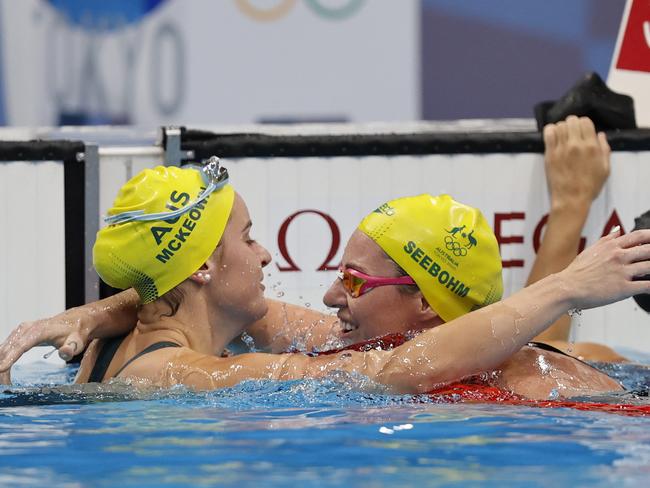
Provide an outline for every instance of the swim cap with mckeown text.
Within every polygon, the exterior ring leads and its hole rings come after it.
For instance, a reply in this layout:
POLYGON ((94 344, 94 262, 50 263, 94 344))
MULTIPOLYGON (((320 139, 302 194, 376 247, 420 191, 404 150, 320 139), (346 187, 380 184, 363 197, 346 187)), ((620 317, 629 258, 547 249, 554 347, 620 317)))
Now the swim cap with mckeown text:
POLYGON ((201 267, 216 248, 224 232, 234 202, 234 189, 228 184, 214 185, 206 175, 205 168, 193 167, 187 169, 159 166, 153 169, 147 169, 132 178, 121 188, 106 219, 114 222, 98 232, 93 251, 93 261, 97 272, 106 283, 118 289, 134 288, 144 304, 153 301, 184 281, 201 267), (143 220, 148 216, 161 213, 166 220, 143 220), (169 211, 179 214, 170 218, 169 211))
POLYGON ((410 276, 414 279, 429 304, 443 320, 450 321, 468 312, 500 300, 503 292, 501 259, 496 237, 479 210, 455 201, 448 195, 433 196, 425 194, 417 196, 401 198, 387 202, 365 217, 358 228, 372 239, 410 276))

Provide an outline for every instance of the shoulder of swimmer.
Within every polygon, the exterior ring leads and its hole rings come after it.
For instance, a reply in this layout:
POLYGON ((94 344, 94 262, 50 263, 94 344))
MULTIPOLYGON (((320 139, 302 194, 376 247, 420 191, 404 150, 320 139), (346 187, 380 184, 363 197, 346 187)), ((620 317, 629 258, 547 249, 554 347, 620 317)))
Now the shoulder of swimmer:
POLYGON ((548 399, 550 394, 554 390, 564 397, 574 396, 580 394, 592 394, 601 392, 622 390, 620 384, 605 374, 590 366, 574 358, 561 353, 525 346, 515 354, 498 369, 500 372, 495 383, 498 386, 529 398, 538 399, 548 399))
MULTIPOLYGON (((159 331, 143 334, 136 329, 122 339, 118 338, 120 346, 108 355, 112 354, 103 377, 105 382, 114 377, 128 377, 138 375, 143 378, 154 380, 166 358, 170 353, 169 349, 178 349, 178 347, 165 347, 149 351, 148 348, 157 344, 166 344, 180 347, 184 342, 183 338, 172 331, 159 331)), ((84 382, 88 380, 95 365, 104 351, 104 347, 109 347, 108 341, 93 341, 84 356, 76 382, 84 382)))

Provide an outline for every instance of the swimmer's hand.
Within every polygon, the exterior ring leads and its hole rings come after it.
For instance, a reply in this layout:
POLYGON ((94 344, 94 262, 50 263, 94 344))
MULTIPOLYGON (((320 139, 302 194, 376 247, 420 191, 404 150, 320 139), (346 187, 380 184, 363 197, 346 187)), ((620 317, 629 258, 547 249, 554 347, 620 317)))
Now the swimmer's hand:
POLYGON ((124 334, 133 329, 136 323, 136 312, 138 301, 137 294, 130 289, 117 295, 86 305, 70 309, 51 318, 23 322, 15 329, 0 346, 0 374, 8 371, 15 362, 26 352, 36 346, 43 345, 50 345, 58 349, 59 355, 63 360, 69 360, 83 352, 92 340, 98 338, 107 338, 124 334))
POLYGON ((74 308, 51 318, 23 322, 14 330, 0 346, 0 374, 8 373, 12 365, 26 352, 34 347, 42 345, 48 345, 56 347, 59 351, 59 355, 63 360, 68 360, 83 351, 86 346, 90 341, 90 328, 84 324, 87 312, 80 308, 74 308))
POLYGON ((612 303, 637 294, 650 292, 650 281, 635 281, 635 278, 650 274, 650 230, 638 230, 620 237, 620 228, 616 228, 613 232, 604 237, 581 253, 566 269, 557 274, 562 284, 562 289, 569 301, 569 309, 588 309, 612 303))
POLYGON ((545 145, 545 168, 548 186, 551 198, 551 210, 569 209, 575 212, 577 207, 586 207, 587 211, 591 203, 599 194, 610 173, 610 149, 606 136, 603 132, 597 133, 592 121, 586 117, 569 116, 565 121, 545 126, 543 133, 545 145))

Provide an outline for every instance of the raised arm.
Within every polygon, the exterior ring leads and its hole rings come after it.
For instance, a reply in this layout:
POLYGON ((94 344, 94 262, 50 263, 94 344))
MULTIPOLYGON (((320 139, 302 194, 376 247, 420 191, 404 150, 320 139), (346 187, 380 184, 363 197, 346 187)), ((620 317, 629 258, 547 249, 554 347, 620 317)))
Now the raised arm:
POLYGON ((442 384, 496 368, 528 341, 570 309, 595 307, 614 302, 633 295, 650 291, 650 281, 634 281, 634 277, 650 274, 650 229, 618 237, 617 233, 604 237, 576 258, 571 265, 559 273, 551 275, 522 290, 503 301, 465 315, 453 321, 422 333, 414 339, 391 351, 343 352, 329 356, 311 357, 299 354, 272 355, 268 354, 247 354, 224 359, 201 355, 187 349, 177 352, 165 362, 166 366, 158 375, 158 382, 163 386, 180 383, 199 389, 207 389, 231 386, 247 379, 278 379, 282 380, 324 376, 334 371, 360 373, 396 392, 406 393, 426 392, 442 384))
MULTIPOLYGON (((542 241, 528 279, 527 286, 553 273, 557 273, 569 265, 578 253, 582 231, 593 200, 598 196, 609 174, 610 168, 610 149, 604 133, 597 133, 591 120, 586 117, 569 116, 565 122, 547 125, 544 129, 545 155, 545 169, 551 204, 550 211, 542 241)), ((556 340, 566 341, 569 336, 571 321, 569 315, 562 315, 557 321, 535 339, 543 341, 556 340)))

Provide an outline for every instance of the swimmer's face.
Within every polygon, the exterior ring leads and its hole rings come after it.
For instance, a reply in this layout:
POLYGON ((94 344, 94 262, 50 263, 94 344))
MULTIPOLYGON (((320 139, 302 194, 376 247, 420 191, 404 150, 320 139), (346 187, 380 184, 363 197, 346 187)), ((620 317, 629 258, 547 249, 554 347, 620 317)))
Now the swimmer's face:
MULTIPOLYGON (((427 316, 422 312, 423 302, 422 295, 419 291, 415 293, 402 293, 397 286, 385 286, 377 287, 356 298, 351 297, 344 288, 340 279, 336 279, 324 296, 324 302, 327 306, 337 308, 341 326, 340 337, 346 341, 358 342, 392 333, 403 333, 425 329, 423 320, 427 316)), ((361 231, 356 230, 348 242, 344 252, 341 264, 343 268, 351 268, 372 276, 391 277, 399 277, 395 264, 376 243, 361 231)))
POLYGON ((245 326, 263 317, 267 311, 267 307, 264 297, 263 273, 262 268, 271 261, 271 257, 267 250, 250 236, 252 223, 246 206, 242 198, 236 194, 229 221, 222 237, 220 245, 210 259, 215 269, 212 273, 211 294, 211 299, 226 316, 230 320, 245 326))

